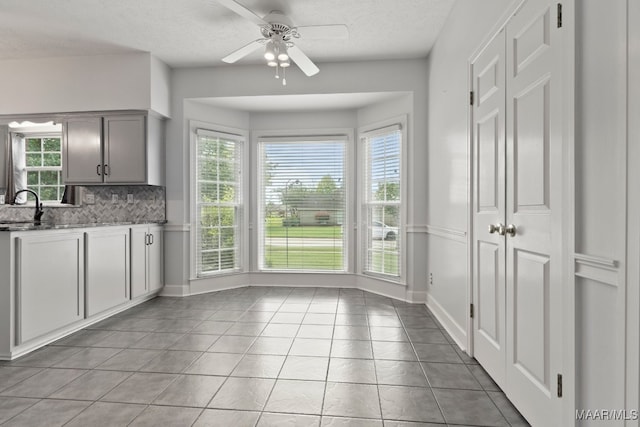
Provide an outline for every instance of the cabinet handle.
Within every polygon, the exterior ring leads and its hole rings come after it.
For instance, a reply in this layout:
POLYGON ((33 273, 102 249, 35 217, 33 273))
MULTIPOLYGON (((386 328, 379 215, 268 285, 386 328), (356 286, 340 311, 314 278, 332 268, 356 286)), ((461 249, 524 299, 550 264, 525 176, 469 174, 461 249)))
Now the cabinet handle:
POLYGON ((103 167, 103 174, 106 176, 110 174, 109 171, 109 167, 106 163, 103 167))
POLYGON ((101 174, 101 170, 100 172, 101 166, 102 165, 98 164, 96 170, 98 176, 102 175, 101 174))
POLYGON ((147 245, 147 247, 150 243, 150 236, 149 234, 145 234, 145 245, 147 245))
POLYGON ((153 234, 149 234, 150 238, 150 244, 152 245, 154 242, 154 236, 153 234))

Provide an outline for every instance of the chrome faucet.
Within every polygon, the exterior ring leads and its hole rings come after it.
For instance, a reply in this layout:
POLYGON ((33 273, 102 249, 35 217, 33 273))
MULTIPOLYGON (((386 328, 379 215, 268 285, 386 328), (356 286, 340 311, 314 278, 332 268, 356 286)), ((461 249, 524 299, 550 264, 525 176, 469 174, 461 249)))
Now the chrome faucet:
POLYGON ((34 223, 39 224, 42 216, 44 212, 43 208, 43 204, 40 202, 38 194, 34 191, 29 189, 23 189, 16 192, 13 200, 12 204, 15 204, 17 195, 23 192, 29 192, 35 196, 35 204, 34 223))

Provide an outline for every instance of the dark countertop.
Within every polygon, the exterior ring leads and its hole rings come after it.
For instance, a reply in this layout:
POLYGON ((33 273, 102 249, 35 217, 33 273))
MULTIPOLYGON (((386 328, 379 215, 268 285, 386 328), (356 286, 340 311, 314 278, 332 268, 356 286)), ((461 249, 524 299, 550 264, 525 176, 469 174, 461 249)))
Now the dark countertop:
POLYGON ((66 223, 55 223, 44 221, 40 224, 36 224, 32 221, 0 220, 0 231, 25 231, 48 230, 64 229, 85 228, 115 226, 137 225, 140 224, 157 224, 162 225, 166 224, 167 220, 148 220, 132 221, 85 223, 76 223, 72 224, 66 223))

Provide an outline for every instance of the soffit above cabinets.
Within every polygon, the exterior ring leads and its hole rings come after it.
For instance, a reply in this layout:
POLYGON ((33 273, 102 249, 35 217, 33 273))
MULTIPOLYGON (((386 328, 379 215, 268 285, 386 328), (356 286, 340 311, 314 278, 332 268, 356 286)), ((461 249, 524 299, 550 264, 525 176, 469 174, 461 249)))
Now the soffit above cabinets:
POLYGON ((221 108, 254 113, 265 112, 273 113, 321 111, 328 110, 354 110, 409 95, 409 92, 366 92, 364 93, 340 93, 258 96, 217 97, 192 99, 192 101, 221 108))
MULTIPOLYGON (((259 31, 254 24, 238 16, 213 0, 191 0, 169 1, 147 0, 67 0, 63 2, 46 0, 3 0, 0 18, 0 59, 20 59, 44 57, 117 54, 131 52, 149 52, 172 67, 223 65, 221 58, 241 46, 260 37, 259 31)), ((274 10, 281 10, 297 25, 344 24, 348 26, 350 38, 346 41, 338 43, 325 40, 300 40, 299 45, 316 62, 330 62, 417 58, 426 57, 444 24, 455 0, 329 0, 315 1, 293 0, 237 0, 260 15, 265 15, 274 10)), ((245 64, 263 62, 259 51, 239 62, 245 64)))

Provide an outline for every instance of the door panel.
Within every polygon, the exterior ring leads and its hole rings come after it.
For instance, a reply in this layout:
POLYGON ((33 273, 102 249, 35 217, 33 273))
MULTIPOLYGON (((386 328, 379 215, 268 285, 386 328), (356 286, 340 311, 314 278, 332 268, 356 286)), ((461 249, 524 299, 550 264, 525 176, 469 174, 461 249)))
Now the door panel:
POLYGON ((148 246, 148 253, 147 257, 148 267, 148 287, 150 291, 155 291, 163 287, 164 282, 163 271, 163 253, 164 242, 163 235, 163 231, 162 227, 150 227, 150 231, 152 240, 152 244, 148 246))
POLYGON ((500 350, 502 337, 500 335, 503 329, 500 323, 502 318, 498 310, 501 303, 501 288, 503 282, 499 273, 502 264, 501 259, 505 256, 499 245, 483 242, 478 242, 478 295, 477 314, 478 332, 484 336, 497 350, 500 350))
POLYGON ((106 228, 105 230, 85 232, 86 268, 86 313, 87 317, 91 316, 121 304, 129 300, 130 273, 129 244, 129 230, 125 228, 106 228))
POLYGON ((478 210, 496 213, 499 210, 498 201, 503 194, 498 195, 499 189, 499 183, 498 178, 500 174, 499 166, 503 162, 499 157, 501 141, 499 128, 500 124, 500 115, 495 111, 490 116, 483 120, 478 122, 476 130, 478 149, 478 210))
POLYGON ((555 26, 555 12, 548 1, 527 1, 506 26, 506 97, 507 101, 506 160, 506 223, 515 225, 515 235, 506 235, 506 317, 507 337, 506 392, 510 399, 533 425, 557 425, 560 418, 560 400, 556 397, 555 379, 561 368, 562 329, 561 312, 562 290, 561 254, 562 247, 561 213, 559 209, 561 198, 562 147, 560 89, 558 30, 555 26))
POLYGON ((549 210, 549 132, 549 110, 550 80, 547 75, 541 80, 526 88, 522 93, 516 94, 513 103, 513 135, 515 196, 514 203, 516 212, 522 212, 528 210, 549 210))
POLYGON ((473 332, 474 356, 501 387, 505 384, 505 365, 506 361, 505 336, 505 247, 504 238, 495 233, 489 233, 488 226, 504 222, 505 212, 505 129, 504 114, 505 108, 504 69, 505 34, 502 32, 496 36, 472 65, 473 90, 477 95, 472 114, 474 172, 473 239, 474 254, 473 265, 473 293, 476 297, 476 319, 473 332))
MULTIPOLYGON (((550 36, 551 32, 550 19, 550 11, 547 4, 543 9, 541 13, 537 13, 531 20, 529 15, 519 22, 525 22, 522 28, 512 24, 518 19, 514 19, 510 24, 511 29, 514 30, 512 35, 513 43, 513 59, 515 66, 513 69, 513 77, 517 76, 523 71, 527 69, 531 62, 535 61, 538 57, 545 54, 547 49, 550 48, 550 36)), ((527 14, 526 8, 531 10, 535 6, 527 5, 523 8, 527 14)))
POLYGON ((83 233, 53 234, 40 234, 35 232, 16 238, 16 283, 17 317, 16 344, 21 344, 84 318, 84 268, 83 233))
POLYGON ((131 263, 130 267, 131 273, 131 300, 148 292, 148 271, 146 258, 147 248, 147 231, 148 231, 147 227, 135 227, 131 229, 131 263))
POLYGON ((514 350, 514 364, 523 374, 531 377, 530 379, 537 382, 550 392, 549 350, 549 343, 546 338, 549 334, 549 326, 547 312, 549 305, 549 256, 518 250, 514 257, 514 266, 515 276, 513 285, 514 305, 515 340, 513 344, 514 350))

